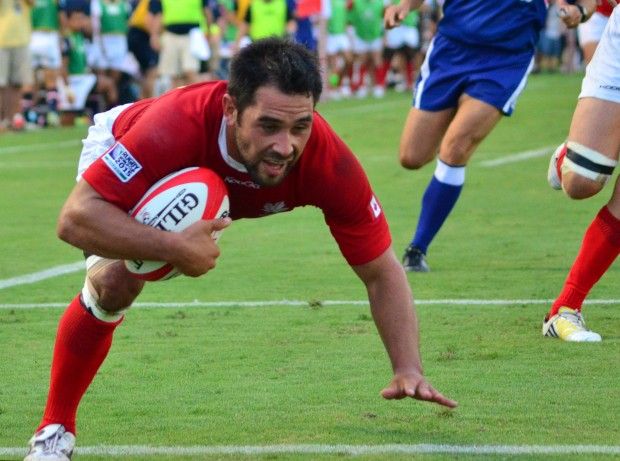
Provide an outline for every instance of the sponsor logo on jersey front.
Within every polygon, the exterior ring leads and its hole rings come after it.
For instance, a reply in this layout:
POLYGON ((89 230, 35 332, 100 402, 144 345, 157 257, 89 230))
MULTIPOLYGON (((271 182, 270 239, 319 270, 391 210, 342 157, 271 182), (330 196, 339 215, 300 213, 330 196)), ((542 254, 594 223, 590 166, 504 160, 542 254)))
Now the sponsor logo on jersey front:
POLYGON ((103 155, 102 160, 122 182, 126 183, 139 172, 143 168, 140 164, 121 143, 117 143, 105 154, 103 155))
POLYGON ((224 180, 226 183, 231 184, 238 185, 255 189, 260 189, 261 187, 260 185, 250 180, 243 181, 233 177, 229 176, 227 176, 224 180))

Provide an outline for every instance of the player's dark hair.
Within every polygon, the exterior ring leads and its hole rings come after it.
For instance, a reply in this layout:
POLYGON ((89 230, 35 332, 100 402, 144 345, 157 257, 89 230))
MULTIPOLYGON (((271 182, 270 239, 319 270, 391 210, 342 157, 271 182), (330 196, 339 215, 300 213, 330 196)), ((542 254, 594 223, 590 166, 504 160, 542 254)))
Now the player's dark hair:
POLYGON ((273 86, 285 94, 294 95, 311 95, 315 104, 318 100, 322 91, 321 75, 316 57, 304 46, 285 39, 273 38, 268 38, 254 42, 240 50, 236 56, 232 59, 228 87, 228 92, 234 99, 238 112, 242 113, 245 108, 254 103, 257 89, 264 86, 273 86))

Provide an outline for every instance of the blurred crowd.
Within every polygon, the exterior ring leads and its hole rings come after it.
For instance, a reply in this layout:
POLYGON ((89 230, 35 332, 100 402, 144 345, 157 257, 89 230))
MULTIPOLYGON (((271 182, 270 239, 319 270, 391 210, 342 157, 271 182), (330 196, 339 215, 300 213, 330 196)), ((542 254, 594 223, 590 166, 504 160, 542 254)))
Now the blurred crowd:
MULTIPOLYGON (((117 105, 162 94, 172 88, 200 81, 227 78, 230 59, 236 50, 253 40, 269 36, 287 36, 315 50, 325 71, 325 98, 337 99, 351 97, 383 97, 387 89, 410 91, 441 14, 441 0, 427 0, 421 10, 410 13, 399 28, 384 31, 382 18, 386 0, 0 0, 0 131, 31 129, 47 126, 89 124, 94 114, 117 105)), ((547 21, 540 40, 536 70, 542 72, 576 72, 589 60, 598 40, 596 29, 601 31, 611 11, 605 12, 605 1, 593 18, 576 31, 563 28, 555 1, 551 0, 547 21)))

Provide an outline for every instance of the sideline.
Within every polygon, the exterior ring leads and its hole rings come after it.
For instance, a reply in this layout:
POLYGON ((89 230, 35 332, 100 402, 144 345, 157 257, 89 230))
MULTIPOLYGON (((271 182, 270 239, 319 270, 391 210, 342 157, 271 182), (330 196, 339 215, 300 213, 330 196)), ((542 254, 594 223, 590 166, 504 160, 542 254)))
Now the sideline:
MULTIPOLYGON (((105 445, 77 447, 74 452, 79 455, 87 455, 117 457, 140 456, 175 456, 242 455, 246 456, 261 455, 294 454, 351 455, 351 456, 401 454, 407 455, 426 454, 463 454, 484 455, 488 454, 503 455, 531 455, 546 454, 557 455, 561 454, 568 455, 602 454, 615 455, 620 454, 620 446, 615 445, 465 445, 425 444, 405 445, 397 444, 375 445, 355 445, 341 444, 337 445, 309 444, 299 445, 281 445, 249 446, 235 445, 213 446, 187 446, 105 445)), ((24 454, 24 447, 0 447, 0 456, 19 456, 24 454)))
MULTIPOLYGON (((368 300, 266 300, 244 301, 218 301, 208 302, 196 300, 188 302, 134 302, 131 307, 144 309, 163 308, 177 309, 184 308, 238 308, 271 307, 283 306, 288 307, 311 307, 348 306, 368 306, 368 300)), ((442 299, 415 299, 416 306, 425 305, 444 305, 481 306, 514 306, 550 304, 555 300, 551 299, 442 299)), ((42 308, 63 308, 67 306, 68 302, 28 303, 0 303, 0 310, 18 310, 42 308)), ((594 299, 583 301, 587 305, 615 305, 620 303, 620 299, 594 299)))

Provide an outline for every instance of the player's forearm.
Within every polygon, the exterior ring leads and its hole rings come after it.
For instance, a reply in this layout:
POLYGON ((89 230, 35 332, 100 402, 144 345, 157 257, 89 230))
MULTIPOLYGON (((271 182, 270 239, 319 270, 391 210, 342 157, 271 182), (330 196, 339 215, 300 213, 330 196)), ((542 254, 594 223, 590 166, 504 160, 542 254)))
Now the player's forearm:
POLYGON ((391 362, 393 371, 397 373, 417 372, 422 374, 422 367, 419 352, 418 326, 413 303, 413 299, 406 276, 391 249, 370 264, 377 264, 368 271, 357 269, 355 270, 365 283, 367 288, 372 315, 391 362))
POLYGON ((424 0, 401 0, 399 5, 407 6, 409 9, 409 11, 415 10, 421 7, 421 6, 424 2, 424 0))
POLYGON ((58 223, 57 232, 59 237, 68 243, 89 253, 113 259, 134 259, 168 261, 172 258, 175 242, 179 235, 150 227, 138 222, 129 216, 122 210, 100 198, 85 182, 81 181, 76 187, 61 212, 58 223))

